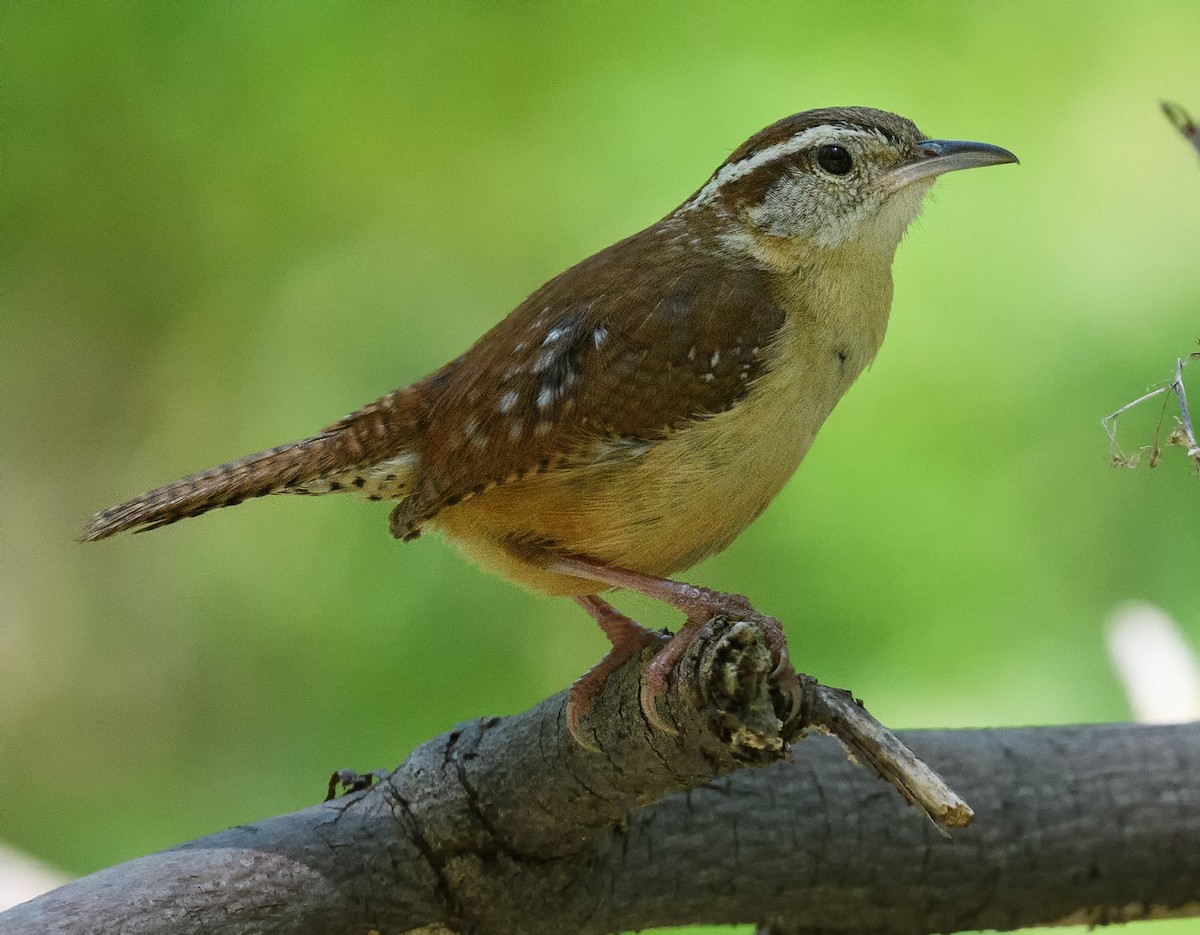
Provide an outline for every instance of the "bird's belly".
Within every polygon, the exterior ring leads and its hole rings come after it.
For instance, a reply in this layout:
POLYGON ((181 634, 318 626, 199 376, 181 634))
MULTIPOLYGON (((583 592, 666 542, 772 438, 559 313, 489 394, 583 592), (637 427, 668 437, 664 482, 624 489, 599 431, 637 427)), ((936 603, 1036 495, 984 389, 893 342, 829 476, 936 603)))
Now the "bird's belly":
POLYGON ((732 410, 698 420, 633 455, 611 462, 554 469, 497 488, 441 512, 434 525, 485 567, 538 591, 554 594, 581 594, 595 592, 596 584, 546 571, 540 564, 554 555, 577 554, 649 574, 668 576, 724 549, 765 508, 795 470, 844 387, 841 381, 814 381, 811 371, 806 385, 768 375, 732 410))

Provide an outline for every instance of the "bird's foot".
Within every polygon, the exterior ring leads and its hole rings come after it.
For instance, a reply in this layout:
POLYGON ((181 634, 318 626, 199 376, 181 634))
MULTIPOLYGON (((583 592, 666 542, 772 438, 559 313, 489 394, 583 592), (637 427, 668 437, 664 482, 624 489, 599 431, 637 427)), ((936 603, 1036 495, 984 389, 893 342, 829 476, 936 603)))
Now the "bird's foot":
MULTIPOLYGON (((752 624, 759 629, 774 661, 772 682, 780 696, 778 710, 783 709, 785 723, 799 715, 802 701, 802 689, 789 657, 785 635, 778 619, 757 612, 745 596, 721 592, 626 569, 607 566, 588 558, 571 556, 558 558, 550 566, 551 570, 596 581, 608 586, 632 590, 668 603, 682 611, 686 617, 685 623, 650 662, 643 674, 640 692, 640 702, 648 720, 657 728, 667 733, 676 733, 658 714, 657 700, 667 692, 670 674, 705 622, 718 615, 752 624)), ((615 614, 611 607, 596 597, 578 598, 581 604, 586 600, 598 601, 615 614)), ((631 652, 611 668, 614 669, 633 656, 631 652)), ((609 661, 607 656, 597 668, 609 661)), ((595 613, 583 604, 595 618, 595 613)))
POLYGON ((658 699, 665 695, 669 686, 669 677, 685 651, 691 645, 704 621, 688 619, 648 664, 642 675, 639 694, 640 705, 648 722, 664 733, 674 735, 679 733, 659 715, 658 699))
POLYGON ((597 622, 611 643, 611 649, 602 660, 575 681, 568 692, 566 704, 567 727, 574 740, 581 746, 597 753, 599 748, 583 733, 580 720, 591 711, 600 692, 611 675, 649 646, 657 646, 668 642, 667 637, 640 625, 594 594, 574 598, 597 622))
POLYGON ((641 706, 650 722, 666 733, 677 733, 659 717, 657 700, 666 693, 670 674, 708 620, 716 616, 749 623, 759 630, 774 662, 771 677, 772 688, 781 696, 777 711, 782 707, 787 713, 780 719, 787 723, 799 715, 802 702, 802 688, 789 656, 786 639, 780 620, 757 612, 744 596, 713 591, 671 581, 666 583, 687 592, 679 601, 663 598, 688 613, 687 620, 666 645, 648 664, 642 678, 640 697, 641 706))

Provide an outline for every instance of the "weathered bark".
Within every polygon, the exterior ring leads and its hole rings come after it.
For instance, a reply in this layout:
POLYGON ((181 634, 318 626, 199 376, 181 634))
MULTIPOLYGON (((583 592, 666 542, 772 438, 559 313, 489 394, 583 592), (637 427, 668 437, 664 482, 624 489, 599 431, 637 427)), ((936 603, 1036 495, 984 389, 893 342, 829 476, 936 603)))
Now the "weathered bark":
POLYGON ((474 721, 423 745, 391 776, 366 792, 205 838, 94 874, 0 916, 0 932, 251 933, 479 932, 598 933, 699 922, 756 922, 775 932, 834 931, 917 933, 1200 913, 1200 725, 1170 727, 1102 726, 1013 730, 909 733, 906 738, 977 810, 973 825, 947 838, 883 782, 851 764, 834 740, 816 736, 794 746, 794 762, 777 762, 783 754, 761 645, 736 626, 718 632, 689 659, 668 701, 678 737, 648 730, 637 704, 636 666, 612 679, 595 713, 603 755, 576 747, 565 731, 561 695, 515 717, 474 721))

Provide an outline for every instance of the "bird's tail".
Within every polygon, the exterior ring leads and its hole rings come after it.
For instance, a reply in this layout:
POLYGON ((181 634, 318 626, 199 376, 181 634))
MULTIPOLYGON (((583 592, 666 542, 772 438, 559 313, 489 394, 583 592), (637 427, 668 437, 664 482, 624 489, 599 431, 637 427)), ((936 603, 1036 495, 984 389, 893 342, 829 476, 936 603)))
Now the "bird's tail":
POLYGON ((347 490, 375 499, 400 499, 409 491, 416 458, 412 451, 416 430, 416 406, 420 388, 415 386, 393 392, 312 437, 253 454, 186 477, 95 514, 82 532, 81 541, 96 541, 127 530, 145 531, 249 499, 279 493, 323 493, 347 490))

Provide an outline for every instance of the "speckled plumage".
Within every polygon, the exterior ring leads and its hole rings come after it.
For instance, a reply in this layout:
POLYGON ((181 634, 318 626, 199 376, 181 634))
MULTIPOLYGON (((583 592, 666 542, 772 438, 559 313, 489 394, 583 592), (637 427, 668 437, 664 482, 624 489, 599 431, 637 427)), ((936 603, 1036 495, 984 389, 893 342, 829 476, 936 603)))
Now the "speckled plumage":
POLYGON ((83 537, 96 540, 130 528, 152 528, 265 493, 356 492, 370 499, 396 500, 390 530, 408 540, 427 528, 438 528, 487 567, 540 591, 576 595, 596 592, 598 583, 545 570, 554 556, 579 556, 652 575, 670 575, 725 547, 764 508, 795 469, 833 406, 879 349, 891 304, 891 257, 936 172, 890 186, 899 169, 929 157, 923 135, 905 118, 865 108, 832 108, 796 114, 768 126, 741 145, 687 201, 658 223, 588 258, 542 286, 460 357, 414 385, 395 391, 305 440, 194 475, 94 516, 83 537), (832 144, 851 154, 854 171, 838 177, 819 166, 818 153, 832 144))

